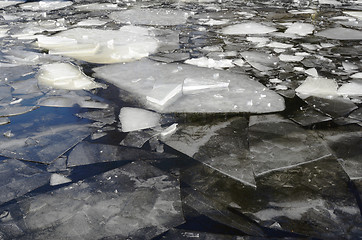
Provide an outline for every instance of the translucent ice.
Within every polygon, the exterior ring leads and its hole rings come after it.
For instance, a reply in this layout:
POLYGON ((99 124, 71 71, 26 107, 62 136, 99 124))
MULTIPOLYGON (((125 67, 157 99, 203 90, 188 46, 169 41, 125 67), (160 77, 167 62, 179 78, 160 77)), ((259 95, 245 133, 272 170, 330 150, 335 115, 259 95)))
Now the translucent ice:
POLYGON ((310 96, 315 96, 328 98, 329 97, 333 97, 337 96, 337 91, 338 85, 335 80, 319 77, 308 77, 299 87, 295 89, 296 92, 300 94, 304 98, 310 96))
POLYGON ((277 29, 273 27, 267 26, 263 24, 254 22, 248 22, 246 23, 242 23, 229 26, 222 29, 222 33, 229 35, 246 35, 261 34, 265 34, 277 31, 277 29))
MULTIPOLYGON (((97 29, 75 28, 67 31, 61 32, 53 36, 44 38, 45 37, 38 38, 37 46, 49 49, 51 54, 59 54, 94 63, 106 63, 127 62, 143 58, 156 51, 160 45, 168 45, 170 40, 167 36, 166 32, 163 32, 166 43, 163 43, 155 37, 155 32, 151 29, 141 27, 129 26, 125 26, 117 30, 103 30, 97 29)), ((162 32, 162 30, 158 30, 158 32, 162 32)))
POLYGON ((93 81, 93 79, 89 77, 82 73, 80 69, 73 65, 68 63, 54 63, 52 64, 43 65, 40 69, 38 76, 38 82, 39 84, 52 87, 56 89, 79 90, 83 89, 88 90, 96 88, 104 87, 104 86, 93 81))
POLYGON ((122 89, 134 94, 136 100, 149 108, 164 112, 202 112, 206 113, 225 112, 272 112, 284 109, 284 102, 282 98, 269 90, 259 83, 250 79, 243 75, 229 72, 197 67, 185 64, 163 64, 145 59, 131 63, 105 66, 94 69, 96 76, 104 79, 122 89), (159 86, 163 84, 184 84, 186 79, 193 79, 193 84, 208 86, 222 84, 228 84, 228 88, 222 87, 217 92, 203 91, 196 94, 184 94, 173 103, 161 110, 155 107, 147 101, 146 97, 151 93, 156 83, 159 86), (121 74, 122 79, 118 78, 121 74))
POLYGON ((164 25, 168 26, 184 24, 189 16, 188 13, 180 10, 166 9, 147 9, 136 8, 123 11, 117 12, 113 12, 108 16, 114 20, 122 23, 138 25, 164 25))
POLYGON ((161 118, 160 114, 150 111, 149 111, 143 109, 137 108, 123 107, 120 112, 119 117, 122 127, 122 131, 125 132, 135 131, 137 130, 151 128, 160 125, 160 118, 161 118))
POLYGON ((68 178, 63 175, 54 173, 54 174, 51 175, 50 180, 50 185, 53 186, 59 185, 62 184, 71 182, 71 179, 68 178))

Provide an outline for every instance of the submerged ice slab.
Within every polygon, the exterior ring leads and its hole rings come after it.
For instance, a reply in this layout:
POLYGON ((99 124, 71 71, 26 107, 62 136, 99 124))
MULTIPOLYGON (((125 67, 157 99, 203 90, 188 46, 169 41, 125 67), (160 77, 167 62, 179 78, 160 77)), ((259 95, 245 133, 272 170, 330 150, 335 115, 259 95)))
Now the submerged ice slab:
POLYGON ((74 116, 71 111, 66 108, 58 108, 54 109, 43 107, 24 115, 13 117, 11 123, 0 127, 1 133, 12 132, 12 137, 7 137, 2 134, 0 136, 0 155, 12 158, 20 159, 38 162, 49 163, 54 160, 90 134, 91 130, 88 121, 80 119, 74 116), (32 118, 32 122, 28 120, 32 118))
POLYGON ((144 59, 133 63, 110 65, 93 69, 96 77, 102 78, 122 89, 131 93, 135 96, 135 100, 139 102, 148 108, 163 112, 217 113, 218 112, 250 112, 257 113, 283 111, 284 107, 284 101, 282 97, 267 89, 261 84, 248 78, 244 75, 237 74, 225 71, 221 71, 204 68, 200 68, 184 64, 164 64, 144 59), (208 89, 196 94, 183 95, 174 102, 161 108, 148 102, 146 97, 153 91, 155 85, 157 86, 173 84, 180 84, 184 83, 186 79, 192 80, 205 86, 208 82, 213 85, 216 81, 220 83, 228 84, 228 89, 223 88, 218 91, 212 92, 208 89), (118 78, 122 75, 122 79, 118 78))
POLYGON ((108 63, 127 62, 137 60, 147 56, 152 53, 155 53, 158 48, 163 45, 174 45, 173 38, 167 38, 167 36, 171 36, 173 33, 160 30, 155 30, 148 28, 132 26, 124 26, 117 30, 104 30, 96 29, 76 28, 61 32, 50 37, 39 36, 36 44, 40 47, 50 50, 50 54, 59 54, 94 63, 108 63), (163 35, 158 40, 157 34, 163 35))
POLYGON ((11 200, 21 196, 35 189, 44 185, 48 184, 50 179, 50 174, 34 167, 31 167, 24 163, 18 160, 12 159, 8 159, 0 161, 0 199, 0 205, 11 200))
MULTIPOLYGON (((56 190, 48 193, 43 193, 20 201, 16 204, 0 210, 1 214, 7 209, 8 217, 17 231, 7 232, 9 239, 22 237, 34 239, 103 239, 107 238, 120 239, 150 239, 166 231, 183 223, 179 184, 177 180, 155 168, 143 162, 129 164, 121 168, 115 169, 74 184, 56 190)), ((0 229, 4 228, 8 222, 0 221, 0 229)))
POLYGON ((109 16, 110 18, 118 22, 125 23, 123 24, 142 25, 168 26, 179 25, 184 24, 189 16, 188 13, 180 10, 166 9, 148 9, 135 8, 124 11, 112 12, 109 16))
POLYGON ((161 115, 155 112, 150 111, 138 108, 135 108, 125 107, 121 109, 119 116, 120 121, 122 130, 124 132, 128 132, 133 131, 150 128, 160 125, 160 121, 161 115))
POLYGON ((327 148, 323 144, 319 137, 311 131, 305 130, 292 122, 282 118, 280 120, 273 118, 262 116, 252 116, 250 120, 251 124, 253 123, 249 129, 249 143, 252 162, 256 176, 262 175, 275 170, 283 168, 289 168, 306 162, 313 161, 331 155, 327 148))
POLYGON ((96 88, 105 87, 101 84, 97 83, 93 81, 93 79, 85 75, 80 69, 80 68, 73 65, 69 63, 54 63, 48 64, 42 66, 39 71, 38 76, 38 82, 39 84, 55 88, 56 89, 79 90, 83 89, 84 90, 90 90, 96 88))
POLYGON ((223 122, 210 123, 205 125, 193 124, 180 124, 176 132, 164 141, 168 145, 177 150, 191 157, 216 170, 229 177, 248 185, 255 186, 254 174, 253 173, 252 161, 247 157, 248 153, 247 140, 247 122, 245 118, 236 118, 223 122))

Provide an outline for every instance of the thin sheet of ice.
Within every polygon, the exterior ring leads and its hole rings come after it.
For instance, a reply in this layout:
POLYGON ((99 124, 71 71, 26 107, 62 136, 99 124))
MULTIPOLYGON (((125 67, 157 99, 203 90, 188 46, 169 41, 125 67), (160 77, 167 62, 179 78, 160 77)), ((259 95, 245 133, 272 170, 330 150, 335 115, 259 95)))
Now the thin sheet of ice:
POLYGON ((78 26, 101 26, 106 24, 107 22, 108 21, 103 21, 99 19, 95 18, 96 19, 86 19, 81 21, 76 24, 78 26))
MULTIPOLYGON (((184 222, 182 214, 179 184, 177 180, 150 165, 140 161, 101 174, 56 190, 21 200, 16 204, 7 207, 8 217, 17 231, 7 232, 9 238, 22 237, 33 239, 101 239, 111 238, 116 239, 151 239, 173 227, 180 225, 184 222), (14 216, 22 216, 17 218, 14 216)), ((0 228, 2 229, 8 223, 1 221, 0 228)))
POLYGON ((35 167, 31 167, 21 161, 13 159, 7 159, 0 162, 0 200, 0 205, 11 200, 21 196, 37 188, 49 183, 50 174, 35 167))
POLYGON ((291 55, 285 54, 280 54, 279 57, 280 60, 284 62, 299 62, 303 60, 305 58, 302 56, 291 55))
POLYGON ((139 25, 162 26, 171 26, 184 24, 189 16, 188 13, 180 10, 166 9, 150 9, 134 8, 124 11, 113 12, 108 16, 112 19, 118 22, 126 24, 139 25))
POLYGON ((329 79, 320 77, 308 77, 299 87, 294 90, 298 93, 299 93, 301 98, 305 98, 311 96, 323 97, 325 98, 338 96, 337 91, 338 86, 337 82, 333 79, 329 79))
POLYGON ((200 112, 208 113, 225 112, 252 112, 256 113, 280 111, 284 109, 284 102, 282 97, 267 89, 259 83, 251 80, 243 75, 222 71, 196 67, 184 64, 163 64, 144 59, 133 63, 110 65, 93 69, 96 77, 102 78, 122 89, 127 91, 135 95, 135 99, 145 106, 160 112, 191 112, 195 113, 200 112), (155 83, 159 86, 164 84, 179 83, 183 83, 187 79, 193 79, 195 82, 199 81, 204 84, 207 82, 213 83, 217 81, 229 84, 228 89, 219 91, 211 94, 209 90, 197 94, 187 95, 182 95, 178 100, 162 109, 156 107, 149 103, 146 98, 153 89, 155 83), (122 79, 118 78, 122 75, 122 79))
POLYGON ((330 39, 341 40, 362 40, 362 31, 348 28, 340 27, 334 27, 336 28, 331 28, 324 30, 321 31, 315 34, 316 36, 323 37, 330 39))
POLYGON ((222 29, 222 33, 224 34, 231 35, 251 35, 266 34, 277 31, 277 29, 260 23, 254 22, 245 22, 247 23, 242 23, 229 26, 222 29))
POLYGON ((247 144, 247 122, 245 118, 235 118, 224 122, 218 122, 204 125, 192 124, 180 124, 176 132, 164 141, 168 145, 177 150, 224 174, 229 177, 248 185, 255 186, 255 182, 253 172, 252 162, 246 157, 248 153, 247 144))
POLYGON ((68 63, 54 63, 41 66, 37 77, 38 79, 38 84, 48 86, 56 89, 79 90, 91 90, 91 89, 104 87, 104 85, 97 83, 91 78, 87 76, 82 72, 80 68, 72 64, 68 63))
POLYGON ((352 101, 347 98, 337 97, 331 98, 327 98, 313 97, 314 96, 306 98, 304 100, 308 105, 325 114, 334 118, 344 117, 348 115, 349 113, 358 108, 352 101))
POLYGON ((360 11, 344 11, 343 13, 354 17, 360 20, 362 20, 362 12, 360 11))
POLYGON ((245 51, 240 53, 240 54, 245 60, 247 62, 253 67, 258 70, 263 72, 272 70, 272 69, 276 67, 279 61, 280 60, 276 57, 270 54, 262 52, 256 51, 245 51))
POLYGON ((88 121, 80 119, 75 116, 73 116, 72 111, 67 108, 60 108, 52 109, 59 114, 55 114, 48 108, 42 107, 38 109, 21 116, 13 117, 11 123, 6 125, 1 126, 0 143, 0 155, 13 158, 46 163, 50 163, 69 149, 89 135, 91 131, 88 121), (2 134, 9 131, 12 133, 12 137, 7 137, 2 134))
POLYGON ((125 26, 117 30, 104 30, 96 29, 76 28, 59 33, 50 37, 38 37, 37 45, 50 50, 50 54, 59 54, 94 63, 108 63, 127 62, 137 60, 147 56, 152 53, 155 53, 160 46, 165 45, 167 46, 176 44, 171 40, 176 38, 171 35, 176 33, 159 30, 153 30, 149 28, 130 26, 125 26), (158 32, 161 36, 158 40, 157 36, 158 32), (164 43, 161 38, 164 38, 164 43))
POLYGON ((21 8, 25 10, 36 11, 48 11, 60 9, 67 7, 73 4, 73 2, 71 1, 41 1, 37 2, 28 2, 20 5, 21 8))
POLYGON ((248 134, 249 144, 252 157, 252 162, 254 169, 254 173, 258 176, 282 168, 288 168, 303 163, 316 160, 332 154, 328 150, 323 144, 317 134, 310 131, 305 130, 294 123, 282 118, 278 120, 274 118, 270 118, 265 119, 265 116, 251 116, 250 122, 254 123, 249 129, 248 134))

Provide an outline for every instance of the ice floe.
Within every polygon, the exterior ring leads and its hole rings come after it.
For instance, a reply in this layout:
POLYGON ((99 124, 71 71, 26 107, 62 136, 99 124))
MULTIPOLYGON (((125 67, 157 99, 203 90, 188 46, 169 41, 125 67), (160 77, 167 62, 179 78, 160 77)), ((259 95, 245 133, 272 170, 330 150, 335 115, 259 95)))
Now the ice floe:
POLYGON ((3 0, 1 1, 0 2, 0 8, 3 8, 14 5, 21 3, 23 3, 26 1, 24 0, 3 0))
POLYGON ((191 59, 185 61, 185 63, 201 67, 205 67, 210 68, 220 69, 234 67, 233 61, 230 59, 215 60, 211 58, 203 57, 199 58, 195 58, 191 59))
POLYGON ((162 112, 191 112, 196 113, 239 112, 272 112, 284 110, 284 102, 282 98, 259 83, 252 80, 243 75, 231 73, 226 71, 220 71, 183 64, 163 64, 145 59, 132 63, 105 66, 94 69, 96 77, 102 78, 122 89, 127 91, 135 95, 134 99, 149 108, 162 112), (154 90, 155 86, 171 86, 167 92, 173 92, 178 85, 182 84, 186 81, 192 82, 192 78, 194 86, 198 82, 204 90, 196 94, 190 94, 181 96, 172 94, 169 99, 171 103, 163 106, 156 106, 148 101, 147 98, 154 90), (228 88, 221 87, 217 93, 213 87, 209 87, 216 84, 220 86, 228 84, 228 88), (121 74, 123 79, 118 79, 121 74), (176 99, 171 97, 176 95, 176 99))
POLYGON ((69 6, 73 4, 73 2, 71 1, 40 1, 36 2, 28 2, 20 5, 21 8, 25 10, 38 11, 47 11, 61 9, 69 6))
POLYGON ((289 26, 288 27, 285 32, 285 33, 290 34, 294 34, 302 36, 305 36, 309 34, 312 34, 314 30, 314 25, 306 23, 298 23, 296 22, 289 26))
POLYGON ((77 67, 71 64, 67 63, 55 63, 51 64, 43 65, 40 69, 38 75, 38 84, 48 86, 56 89, 79 90, 83 89, 88 90, 96 88, 104 87, 104 85, 94 82, 93 79, 87 76, 77 67))
POLYGON ((337 92, 338 85, 335 80, 319 77, 308 77, 299 87, 295 89, 296 92, 300 94, 304 98, 310 96, 316 96, 328 98, 329 97, 334 97, 338 95, 337 92))
POLYGON ((254 22, 245 22, 247 23, 242 23, 229 26, 226 27, 222 29, 222 33, 224 34, 231 35, 251 35, 266 34, 277 31, 277 29, 273 27, 265 25, 260 23, 254 22))
POLYGON ((315 35, 317 36, 324 37, 329 39, 342 40, 362 40, 362 31, 349 28, 340 27, 337 27, 333 28, 329 28, 316 33, 315 35))
POLYGON ((171 40, 174 33, 160 30, 156 31, 156 32, 149 28, 130 26, 125 26, 117 30, 104 30, 96 29, 76 28, 65 31, 49 37, 38 36, 38 41, 35 43, 40 47, 48 49, 50 54, 59 54, 94 63, 108 63, 127 62, 140 59, 147 56, 152 53, 156 52, 159 47, 163 45, 171 45, 176 43, 170 42, 170 37, 163 42, 162 39, 157 39, 157 32, 164 35, 161 37, 167 38, 167 35, 171 35, 171 40))

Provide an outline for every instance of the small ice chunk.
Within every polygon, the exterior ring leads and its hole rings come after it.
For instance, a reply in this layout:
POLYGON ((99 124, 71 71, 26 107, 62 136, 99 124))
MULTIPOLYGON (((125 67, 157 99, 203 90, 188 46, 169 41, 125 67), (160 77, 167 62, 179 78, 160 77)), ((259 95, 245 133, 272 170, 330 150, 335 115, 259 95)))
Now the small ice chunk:
POLYGON ((216 81, 212 79, 200 79, 186 78, 184 81, 182 90, 184 95, 185 94, 194 94, 207 91, 214 90, 227 90, 229 85, 229 82, 216 81))
POLYGON ((73 4, 73 2, 71 1, 40 1, 38 2, 28 2, 20 5, 21 8, 25 10, 36 11, 46 11, 55 10, 59 9, 64 8, 73 4))
POLYGON ((275 86, 275 89, 278 90, 287 90, 288 88, 288 87, 284 85, 279 84, 275 86))
POLYGON ((362 82, 361 80, 357 80, 352 82, 343 84, 337 91, 339 95, 346 96, 362 96, 362 82))
POLYGON ((280 54, 279 57, 280 60, 284 62, 298 62, 303 60, 305 58, 302 56, 290 55, 284 54, 280 54))
POLYGON ((200 57, 202 58, 195 58, 186 60, 185 63, 198 66, 201 67, 213 68, 218 69, 234 67, 234 64, 233 64, 231 59, 229 59, 215 60, 210 58, 204 57, 200 57))
POLYGON ((337 96, 337 91, 338 85, 335 80, 319 77, 308 77, 299 87, 294 90, 298 93, 303 95, 299 96, 304 99, 305 98, 311 96, 326 98, 337 96))
POLYGON ((283 81, 277 78, 272 78, 274 79, 269 79, 269 82, 274 83, 280 83, 283 81))
POLYGON ((143 109, 137 108, 125 107, 121 109, 119 116, 123 132, 128 132, 133 131, 150 128, 160 125, 160 121, 161 115, 155 112, 150 111, 143 109))
POLYGON ((290 34, 295 34, 301 36, 305 36, 309 34, 312 34, 314 30, 314 26, 312 24, 304 23, 293 23, 293 24, 289 26, 285 32, 285 33, 290 34))
POLYGON ((7 32, 9 29, 10 28, 5 28, 1 26, 0 27, 0 38, 2 38, 6 36, 7 36, 7 32))
POLYGON ((201 25, 216 26, 220 25, 224 25, 228 23, 230 21, 227 19, 216 20, 214 19, 205 19, 203 22, 203 19, 200 19, 201 25))
POLYGON ((282 49, 291 48, 295 45, 291 44, 287 44, 278 42, 272 42, 268 44, 265 46, 272 48, 280 48, 282 49))
POLYGON ((231 35, 242 35, 251 34, 249 35, 258 34, 265 34, 277 31, 277 29, 273 27, 267 26, 263 24, 254 22, 248 22, 246 23, 242 23, 229 26, 222 29, 222 33, 224 34, 231 35))
POLYGON ((318 73, 316 69, 315 68, 312 68, 305 70, 305 73, 313 77, 318 77, 318 73))
POLYGON ((336 28, 331 28, 321 31, 314 35, 321 37, 324 37, 329 39, 340 40, 362 40, 362 31, 352 29, 348 28, 340 27, 334 27, 336 28))
POLYGON ((72 182, 72 180, 60 174, 57 174, 55 173, 51 175, 50 180, 50 185, 53 186, 54 186, 67 183, 72 182))
POLYGON ((343 63, 342 61, 342 65, 345 71, 350 71, 359 69, 358 68, 358 66, 352 63, 344 61, 343 63))
POLYGON ((177 127, 178 125, 179 124, 176 123, 172 124, 172 125, 168 127, 160 133, 161 139, 165 139, 170 136, 177 131, 177 127))
POLYGON ((357 72, 359 73, 356 73, 350 76, 352 78, 358 79, 362 79, 362 72, 357 72))
POLYGON ((73 65, 68 63, 54 63, 52 64, 47 64, 42 66, 39 72, 38 79, 38 84, 44 85, 58 89, 77 90, 82 90, 80 89, 88 90, 96 88, 105 87, 98 83, 94 82, 92 78, 89 77, 82 73, 80 69, 73 65))
POLYGON ((88 4, 80 5, 73 6, 80 11, 97 11, 110 10, 114 10, 118 8, 118 4, 104 3, 92 3, 88 4))

